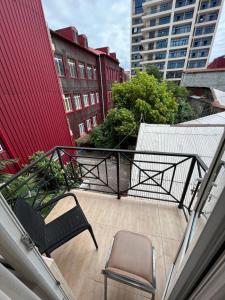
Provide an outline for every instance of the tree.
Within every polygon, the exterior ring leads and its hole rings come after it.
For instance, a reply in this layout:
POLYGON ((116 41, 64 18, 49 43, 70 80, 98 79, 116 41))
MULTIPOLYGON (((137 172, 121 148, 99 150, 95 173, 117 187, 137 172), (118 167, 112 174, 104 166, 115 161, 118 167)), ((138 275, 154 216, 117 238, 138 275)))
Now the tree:
POLYGON ((112 148, 119 144, 125 137, 131 135, 136 134, 136 130, 137 128, 134 116, 133 116, 132 112, 125 108, 116 108, 111 110, 108 114, 104 123, 94 129, 91 134, 89 142, 96 147, 112 148))
POLYGON ((178 110, 175 119, 175 123, 180 123, 188 121, 193 119, 196 117, 194 112, 191 106, 188 101, 189 93, 187 89, 171 81, 167 81, 167 85, 169 90, 172 92, 176 99, 178 104, 178 110))
POLYGON ((153 64, 151 65, 147 65, 146 67, 146 71, 148 75, 153 75, 158 81, 162 81, 163 77, 163 73, 153 64))
POLYGON ((131 81, 119 84, 115 84, 112 89, 113 95, 113 99, 114 105, 118 108, 125 108, 129 110, 133 113, 136 122, 139 123, 140 119, 144 119, 145 123, 152 123, 169 124, 174 123, 178 107, 176 99, 170 89, 169 90, 166 81, 159 82, 153 75, 149 75, 147 72, 143 72, 137 71, 137 75, 131 79, 131 81))

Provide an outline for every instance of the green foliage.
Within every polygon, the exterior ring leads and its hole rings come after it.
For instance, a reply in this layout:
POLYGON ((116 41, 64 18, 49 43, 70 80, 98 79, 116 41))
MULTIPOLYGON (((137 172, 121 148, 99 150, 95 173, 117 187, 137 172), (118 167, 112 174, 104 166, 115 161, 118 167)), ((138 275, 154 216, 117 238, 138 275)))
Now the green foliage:
POLYGON ((12 174, 7 173, 4 171, 7 166, 12 164, 17 162, 15 161, 17 160, 11 159, 7 159, 9 160, 0 160, 0 184, 5 182, 11 178, 12 174))
POLYGON ((165 81, 160 82, 152 75, 147 74, 147 72, 141 72, 137 71, 137 75, 131 79, 131 81, 120 84, 115 84, 112 89, 113 93, 113 102, 117 108, 125 108, 131 111, 133 114, 137 123, 138 123, 142 117, 146 123, 151 123, 170 124, 174 122, 175 118, 178 108, 177 102, 172 92, 168 89, 167 85, 165 81))
POLYGON ((167 84, 168 89, 172 92, 175 97, 177 101, 178 105, 178 110, 175 119, 175 123, 180 123, 188 121, 193 119, 196 117, 194 112, 191 106, 188 101, 189 94, 187 89, 171 81, 168 81, 167 84))
POLYGON ((132 112, 125 108, 117 108, 110 110, 104 123, 94 129, 91 134, 89 142, 96 147, 111 148, 115 147, 116 145, 120 143, 122 139, 128 135, 131 135, 136 133, 137 126, 132 112))
POLYGON ((162 81, 163 77, 163 73, 161 72, 160 71, 154 64, 150 65, 147 65, 146 67, 146 71, 148 74, 149 75, 153 75, 158 81, 162 81))
MULTIPOLYGON (((44 190, 54 190, 61 186, 65 185, 65 182, 64 171, 61 167, 60 163, 56 160, 52 159, 50 162, 50 157, 46 156, 33 166, 31 170, 32 173, 36 173, 36 180, 40 182, 41 182, 41 188, 44 190)), ((31 163, 35 161, 44 156, 45 153, 43 151, 39 151, 35 153, 30 157, 29 158, 31 163)))

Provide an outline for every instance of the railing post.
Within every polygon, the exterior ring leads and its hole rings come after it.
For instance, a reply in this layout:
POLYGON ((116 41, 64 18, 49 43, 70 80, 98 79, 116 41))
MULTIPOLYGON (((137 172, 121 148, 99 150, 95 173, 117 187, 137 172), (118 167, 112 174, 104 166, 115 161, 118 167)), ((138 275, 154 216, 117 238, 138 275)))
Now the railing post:
POLYGON ((119 199, 121 198, 120 191, 120 152, 116 152, 116 166, 117 170, 116 168, 117 172, 117 198, 119 199))
POLYGON ((69 182, 68 182, 66 173, 62 159, 61 154, 59 149, 57 147, 57 153, 59 158, 59 162, 63 171, 64 171, 63 175, 65 180, 66 186, 68 191, 70 191, 70 189, 69 182))
POLYGON ((196 161, 196 157, 192 157, 191 162, 187 176, 183 191, 181 197, 180 202, 178 206, 178 208, 182 209, 183 207, 183 205, 187 191, 190 183, 193 172, 195 165, 196 161))

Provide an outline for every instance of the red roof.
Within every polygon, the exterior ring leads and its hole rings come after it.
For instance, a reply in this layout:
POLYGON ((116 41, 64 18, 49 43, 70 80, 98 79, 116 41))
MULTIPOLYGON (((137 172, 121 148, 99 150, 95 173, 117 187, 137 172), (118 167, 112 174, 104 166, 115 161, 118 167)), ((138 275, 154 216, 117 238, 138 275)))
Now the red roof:
POLYGON ((216 69, 225 68, 225 56, 220 56, 222 57, 219 57, 213 60, 213 62, 212 62, 208 65, 207 69, 216 69))

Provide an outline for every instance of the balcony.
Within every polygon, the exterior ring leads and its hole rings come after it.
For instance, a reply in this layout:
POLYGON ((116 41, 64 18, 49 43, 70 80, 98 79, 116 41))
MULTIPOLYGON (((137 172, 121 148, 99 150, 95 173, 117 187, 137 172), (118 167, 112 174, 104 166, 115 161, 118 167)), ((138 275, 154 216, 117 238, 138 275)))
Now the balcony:
MULTIPOLYGON (((56 147, 47 153, 37 161, 26 167, 6 183, 1 186, 0 191, 12 207, 18 196, 22 196, 33 207, 38 210, 57 195, 62 194, 67 190, 71 190, 77 195, 79 202, 94 230, 100 249, 96 251, 88 233, 83 233, 68 242, 53 252, 52 256, 76 298, 85 300, 103 299, 103 277, 100 272, 104 267, 113 237, 117 231, 124 229, 144 234, 150 237, 156 249, 156 269, 157 291, 156 299, 160 299, 163 293, 168 275, 184 233, 189 215, 193 208, 196 198, 196 194, 201 184, 201 180, 207 168, 197 155, 189 154, 106 149, 100 149, 65 147, 56 147)), ((109 286, 109 299, 145 299, 149 296, 145 293, 112 281, 109 286)), ((44 211, 47 223, 69 209, 73 203, 69 197, 53 207, 51 211, 44 211)))
MULTIPOLYGON (((143 234, 148 235, 151 239, 156 250, 156 267, 157 293, 156 300, 161 298, 171 266, 174 259, 180 243, 186 223, 181 211, 174 205, 164 203, 160 204, 151 200, 141 199, 130 197, 123 197, 118 201, 116 197, 103 194, 76 190, 75 192, 86 215, 93 228, 100 249, 97 252, 93 246, 89 234, 85 232, 56 250, 52 256, 77 299, 89 300, 93 299, 103 299, 103 276, 101 272, 105 265, 113 237, 117 231, 124 229, 143 234)), ((109 288, 109 299, 135 299, 144 300, 149 295, 139 290, 135 290, 118 283, 111 280, 109 288)), ((47 218, 47 222, 53 219, 65 210, 69 209, 73 202, 68 199, 67 203, 62 202, 54 208, 47 218)))

